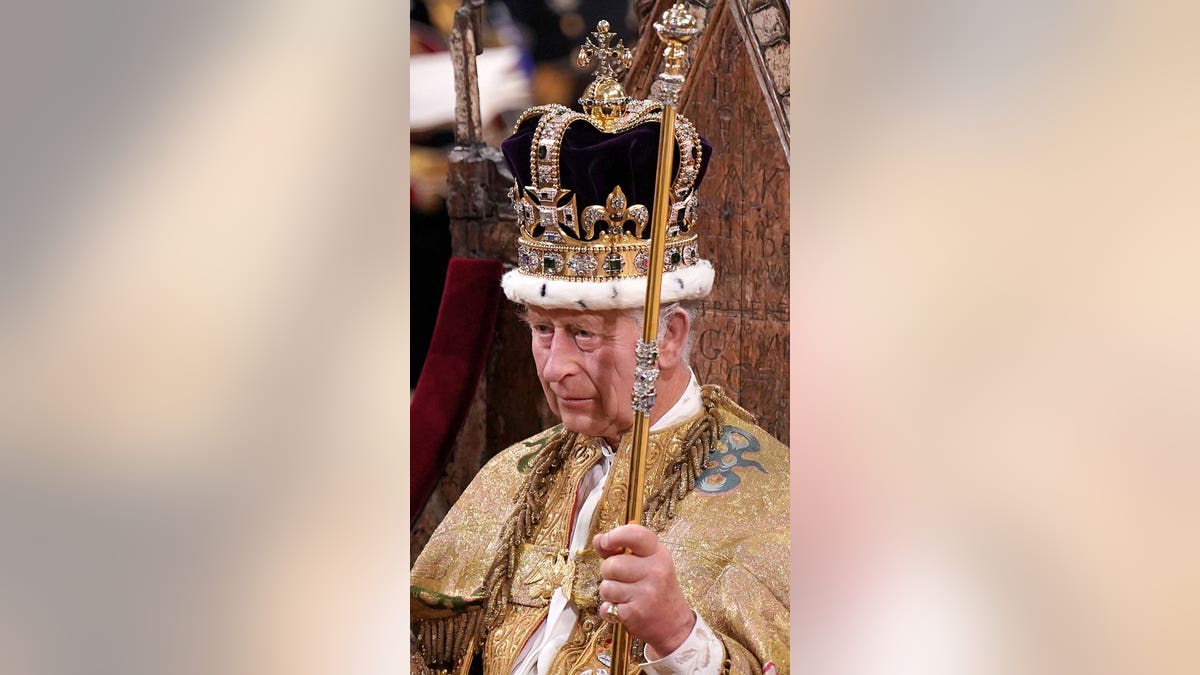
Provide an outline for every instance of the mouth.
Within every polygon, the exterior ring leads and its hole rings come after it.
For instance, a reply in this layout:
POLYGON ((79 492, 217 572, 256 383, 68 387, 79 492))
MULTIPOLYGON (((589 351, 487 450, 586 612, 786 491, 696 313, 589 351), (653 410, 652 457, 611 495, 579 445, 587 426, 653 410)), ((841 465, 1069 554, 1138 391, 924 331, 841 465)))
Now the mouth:
POLYGON ((568 408, 577 408, 585 406, 592 400, 588 397, 579 398, 556 395, 559 405, 568 408))

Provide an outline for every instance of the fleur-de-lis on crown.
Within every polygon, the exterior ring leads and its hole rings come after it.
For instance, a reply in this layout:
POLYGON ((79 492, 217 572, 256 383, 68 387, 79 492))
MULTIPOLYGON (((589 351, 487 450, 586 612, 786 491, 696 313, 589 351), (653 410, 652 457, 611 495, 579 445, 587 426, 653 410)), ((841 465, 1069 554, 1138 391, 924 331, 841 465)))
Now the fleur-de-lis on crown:
POLYGON ((646 235, 649 220, 647 207, 639 204, 630 205, 621 188, 618 186, 609 194, 604 207, 594 205, 586 207, 582 216, 582 234, 584 239, 589 239, 594 235, 597 222, 606 224, 608 238, 614 240, 627 238, 623 232, 623 225, 628 222, 633 222, 635 226, 633 237, 642 237, 646 235))

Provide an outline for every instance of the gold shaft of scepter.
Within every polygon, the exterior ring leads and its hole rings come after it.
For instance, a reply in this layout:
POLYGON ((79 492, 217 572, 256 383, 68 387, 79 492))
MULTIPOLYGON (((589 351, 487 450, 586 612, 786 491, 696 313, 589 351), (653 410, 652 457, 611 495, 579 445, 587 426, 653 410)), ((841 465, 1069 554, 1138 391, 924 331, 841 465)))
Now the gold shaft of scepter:
MULTIPOLYGON (((686 43, 699 32, 695 19, 682 2, 677 2, 653 25, 664 44, 664 71, 658 76, 659 96, 663 106, 656 169, 656 182, 643 320, 642 343, 639 347, 639 376, 648 364, 654 373, 650 380, 649 405, 644 397, 634 393, 635 413, 630 456, 630 475, 625 512, 625 523, 640 523, 642 518, 646 468, 645 460, 649 437, 650 409, 653 404, 653 383, 657 376, 657 339, 666 232, 671 206, 672 163, 675 145, 675 124, 677 99, 684 80, 683 66, 686 55, 686 43)), ((626 675, 630 667, 631 639, 623 625, 617 622, 614 626, 612 652, 612 675, 626 675)))
MULTIPOLYGON (((642 343, 652 343, 657 339, 661 283, 664 261, 666 217, 659 218, 657 214, 666 213, 669 208, 670 174, 673 151, 675 108, 667 105, 663 111, 657 168, 658 184, 656 188, 654 206, 656 215, 652 227, 648 275, 642 338, 642 343)), ((642 518, 646 467, 645 457, 648 444, 650 421, 649 412, 636 411, 630 455, 631 472, 625 512, 625 523, 640 523, 642 518)), ((626 675, 629 664, 631 646, 628 632, 619 623, 614 626, 613 647, 613 675, 626 675)))

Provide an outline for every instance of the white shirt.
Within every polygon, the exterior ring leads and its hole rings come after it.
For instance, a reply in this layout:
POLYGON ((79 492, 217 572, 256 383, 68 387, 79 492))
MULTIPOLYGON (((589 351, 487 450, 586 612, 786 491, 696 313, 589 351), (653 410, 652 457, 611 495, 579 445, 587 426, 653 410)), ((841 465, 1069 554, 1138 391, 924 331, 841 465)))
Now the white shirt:
MULTIPOLYGON (((578 610, 560 587, 553 594, 546 619, 531 636, 515 661, 513 675, 546 675, 557 652, 569 637, 578 618, 578 610)), ((698 614, 691 635, 673 653, 642 665, 642 671, 654 675, 672 675, 676 673, 697 673, 701 675, 718 673, 723 662, 724 648, 720 641, 698 614)), ((587 495, 572 523, 570 538, 570 558, 589 544, 589 525, 602 495, 615 453, 604 440, 600 439, 602 456, 599 462, 588 471, 580 482, 578 493, 587 495)), ((703 409, 701 390, 695 375, 692 371, 690 381, 682 396, 650 430, 655 431, 683 422, 703 409)))

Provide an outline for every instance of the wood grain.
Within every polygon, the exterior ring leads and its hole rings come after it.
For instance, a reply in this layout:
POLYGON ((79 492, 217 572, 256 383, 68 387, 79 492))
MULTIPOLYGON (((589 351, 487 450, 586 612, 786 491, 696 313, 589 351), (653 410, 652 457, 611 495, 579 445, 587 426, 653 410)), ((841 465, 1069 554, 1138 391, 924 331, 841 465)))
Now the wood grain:
MULTIPOLYGON (((724 386, 742 405, 759 416, 761 425, 784 442, 788 443, 789 360, 789 172, 786 103, 791 91, 787 83, 788 13, 783 3, 758 0, 690 2, 688 7, 706 22, 704 31, 691 47, 692 63, 687 84, 681 94, 681 112, 692 121, 713 146, 713 156, 700 191, 699 227, 702 255, 712 260, 718 274, 711 297, 701 303, 699 332, 693 364, 701 381, 724 386)), ((627 85, 632 96, 646 96, 662 60, 657 39, 640 39, 627 85)), ((646 27, 673 3, 659 0, 650 15, 642 17, 646 27)))

